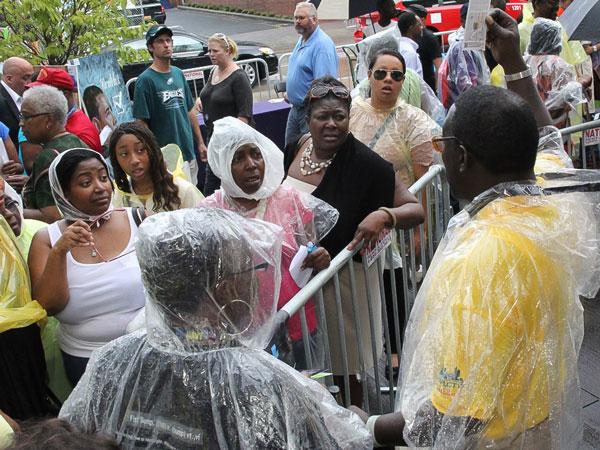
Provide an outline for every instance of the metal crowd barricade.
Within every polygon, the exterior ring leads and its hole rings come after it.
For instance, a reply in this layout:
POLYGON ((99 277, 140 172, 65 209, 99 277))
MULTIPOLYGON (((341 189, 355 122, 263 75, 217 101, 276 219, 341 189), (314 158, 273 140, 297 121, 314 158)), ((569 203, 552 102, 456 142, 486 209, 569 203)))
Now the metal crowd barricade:
MULTIPOLYGON (((336 46, 336 52, 340 61, 337 78, 347 86, 352 89, 356 85, 355 72, 355 65, 357 58, 358 50, 355 44, 350 44, 346 45, 340 45, 336 46)), ((289 57, 293 53, 289 52, 279 56, 278 65, 278 75, 280 81, 285 81, 287 77, 289 61, 289 57)))
POLYGON ((394 270, 389 270, 392 311, 386 311, 384 280, 384 267, 394 267, 392 246, 379 255, 375 261, 382 313, 380 317, 374 317, 373 304, 377 300, 372 297, 367 265, 363 264, 366 294, 369 317, 358 317, 358 298, 357 267, 352 257, 359 252, 362 245, 351 251, 344 249, 332 260, 329 268, 320 272, 281 309, 291 316, 299 312, 301 320, 305 358, 309 369, 328 371, 331 367, 331 356, 336 352, 341 355, 343 373, 334 374, 343 377, 344 405, 350 405, 350 377, 347 354, 348 348, 358 347, 359 376, 363 387, 363 408, 381 413, 393 409, 396 383, 393 373, 391 349, 390 345, 393 339, 399 352, 403 332, 421 280, 430 264, 437 246, 441 239, 451 215, 449 191, 443 166, 434 164, 425 175, 408 189, 420 199, 426 194, 426 223, 418 227, 421 238, 419 248, 415 248, 415 230, 399 232, 405 311, 405 323, 399 323, 399 305, 396 293, 396 280, 394 270), (325 357, 320 361, 316 361, 312 352, 306 318, 305 305, 311 299, 315 301, 320 333, 324 338, 318 344, 325 357), (353 326, 356 333, 356 342, 346 342, 342 305, 352 310, 353 326), (332 286, 336 297, 328 300, 335 302, 336 317, 326 318, 323 289, 332 286), (362 329, 369 324, 372 360, 367 360, 363 352, 362 329), (344 270, 348 271, 351 297, 342 299, 340 287, 340 276, 344 270), (376 348, 377 342, 382 339, 375 336, 375 321, 381 320, 384 337, 384 348, 376 348), (339 333, 339 348, 330 348, 329 337, 333 333, 339 333), (393 314, 395 333, 391 334, 388 325, 387 314, 393 314), (331 329, 333 323, 337 329, 331 329))
MULTIPOLYGON (((257 78, 257 84, 253 89, 253 94, 258 94, 259 100, 266 100, 274 98, 275 94, 271 87, 271 82, 269 74, 269 69, 266 61, 260 58, 253 58, 237 61, 238 66, 249 65, 253 67, 257 78), (263 71, 266 75, 265 79, 261 81, 259 73, 261 73, 260 66, 262 66, 263 71)), ((187 81, 193 81, 193 94, 195 98, 199 97, 200 92, 206 81, 205 75, 207 77, 214 65, 212 65, 183 69, 182 71, 187 81), (203 82, 198 86, 200 80, 203 82)), ((129 79, 126 83, 126 88, 128 92, 131 85, 136 82, 137 77, 129 79)))
MULTIPOLYGON (((580 124, 565 128, 559 130, 563 137, 569 135, 583 131, 590 130, 596 128, 600 128, 600 119, 592 120, 593 121, 584 122, 580 124)), ((587 169, 587 150, 586 141, 583 136, 580 143, 582 166, 583 169, 587 169)))

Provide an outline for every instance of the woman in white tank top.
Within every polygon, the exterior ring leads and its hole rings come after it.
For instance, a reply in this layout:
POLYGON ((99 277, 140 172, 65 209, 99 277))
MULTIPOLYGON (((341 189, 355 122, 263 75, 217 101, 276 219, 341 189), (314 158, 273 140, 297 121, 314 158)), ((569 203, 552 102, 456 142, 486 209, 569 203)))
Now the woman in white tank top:
POLYGON ((141 310, 145 303, 140 272, 134 246, 137 228, 132 209, 111 209, 113 189, 106 164, 98 153, 87 149, 72 149, 60 154, 49 168, 49 179, 56 204, 64 218, 37 233, 30 248, 29 261, 33 297, 46 309, 49 315, 55 315, 60 324, 57 334, 58 343, 62 353, 68 378, 74 386, 83 373, 92 351, 125 334, 127 326, 141 310))

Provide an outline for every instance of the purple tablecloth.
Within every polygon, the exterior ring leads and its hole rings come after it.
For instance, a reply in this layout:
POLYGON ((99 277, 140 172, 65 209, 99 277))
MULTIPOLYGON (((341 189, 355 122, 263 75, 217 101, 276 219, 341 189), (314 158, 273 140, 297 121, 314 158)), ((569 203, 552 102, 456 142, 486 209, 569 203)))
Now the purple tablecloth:
MULTIPOLYGON (((253 116, 255 124, 255 128, 274 142, 279 148, 283 150, 285 143, 285 130, 288 116, 291 106, 283 100, 279 101, 267 101, 255 102, 253 106, 253 116)), ((202 128, 204 128, 204 123, 202 115, 200 113, 198 120, 202 128)))

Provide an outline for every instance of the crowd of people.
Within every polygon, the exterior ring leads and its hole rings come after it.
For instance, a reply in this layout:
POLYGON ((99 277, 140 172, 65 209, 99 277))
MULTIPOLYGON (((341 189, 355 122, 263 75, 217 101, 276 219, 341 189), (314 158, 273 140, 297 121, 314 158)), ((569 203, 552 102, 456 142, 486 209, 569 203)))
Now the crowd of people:
MULTIPOLYGON (((502 0, 487 17, 487 51, 465 49, 463 27, 453 35, 445 57, 422 22, 428 11, 417 6, 399 16, 397 25, 360 43, 359 85, 353 91, 339 80, 335 44, 319 26, 316 7, 310 2, 298 2, 293 16, 299 39, 290 57, 285 99, 291 104, 283 149, 253 127, 252 88, 236 62, 237 44, 220 32, 209 37, 208 52, 214 67, 195 101, 181 70, 171 65, 173 33, 166 25, 151 26, 145 37, 152 63, 136 82, 132 122, 101 121, 93 91, 84 100, 88 116, 80 109, 73 78, 64 69, 45 67, 35 77, 32 65, 17 56, 4 61, 0 99, 0 448, 241 448, 363 449, 399 445, 438 448, 578 448, 581 432, 577 358, 584 330, 579 296, 595 297, 600 277, 599 177, 596 172, 575 170, 560 131, 583 104, 593 105, 591 59, 597 46, 568 41, 556 19, 557 0, 536 0, 520 26, 504 12, 502 0), (395 230, 426 226, 427 195, 420 200, 407 189, 437 162, 442 163, 458 208, 421 285, 413 310, 392 315, 391 297, 403 298, 400 246, 395 230), (280 310, 343 249, 371 248, 391 230, 393 262, 382 275, 357 252, 352 267, 323 288, 324 318, 311 298, 302 312, 288 317, 280 310), (393 354, 399 383, 394 411, 370 416, 364 411, 362 367, 371 370, 384 351, 393 354), (301 370, 325 365, 325 348, 329 349, 330 371, 349 409, 301 370), (400 347, 384 348, 384 332, 408 320, 400 347), (561 56, 567 46, 571 55, 587 56, 575 65, 561 56), (502 87, 489 85, 495 73, 502 73, 502 87), (201 113, 206 130, 204 138, 197 118, 201 113)), ((416 233, 416 247, 427 238, 416 233)))

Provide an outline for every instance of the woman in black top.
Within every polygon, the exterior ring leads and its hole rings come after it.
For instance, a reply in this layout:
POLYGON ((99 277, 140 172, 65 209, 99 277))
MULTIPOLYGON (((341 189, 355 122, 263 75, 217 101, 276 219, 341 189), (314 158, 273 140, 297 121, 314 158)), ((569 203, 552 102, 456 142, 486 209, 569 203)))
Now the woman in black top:
MULTIPOLYGON (((309 193, 327 202, 339 211, 338 223, 320 244, 333 256, 346 247, 350 250, 363 240, 368 244, 375 244, 384 228, 411 228, 423 222, 424 212, 418 201, 407 189, 393 170, 392 165, 355 138, 349 131, 350 94, 347 88, 335 78, 323 77, 313 82, 304 102, 310 133, 287 148, 284 163, 287 176, 283 183, 309 193)), ((372 347, 370 327, 363 325, 360 340, 355 332, 351 301, 350 282, 346 279, 347 271, 342 271, 339 276, 347 349, 347 363, 350 376, 350 395, 352 405, 362 404, 362 388, 355 374, 360 372, 359 352, 363 354, 367 370, 373 363, 373 346, 379 354, 383 346, 380 296, 378 288, 376 264, 367 269, 369 282, 365 280, 364 273, 360 264, 361 259, 357 254, 354 265, 358 311, 356 317, 368 317, 366 289, 371 291, 374 335, 377 341, 372 347)), ((329 283, 324 287, 325 311, 328 330, 337 330, 337 320, 333 284, 329 283)), ((344 371, 341 359, 341 344, 336 332, 332 331, 328 333, 333 374, 341 377, 344 371)), ((340 377, 335 384, 342 387, 343 383, 340 377)))
MULTIPOLYGON (((237 56, 237 45, 232 39, 218 32, 210 37, 208 43, 208 51, 211 61, 215 66, 200 94, 202 111, 207 130, 207 137, 209 142, 212 134, 214 121, 229 116, 235 117, 247 123, 252 123, 252 116, 253 98, 251 85, 246 74, 234 61, 237 56)), ((220 181, 207 166, 204 194, 208 196, 220 187, 220 181)))

